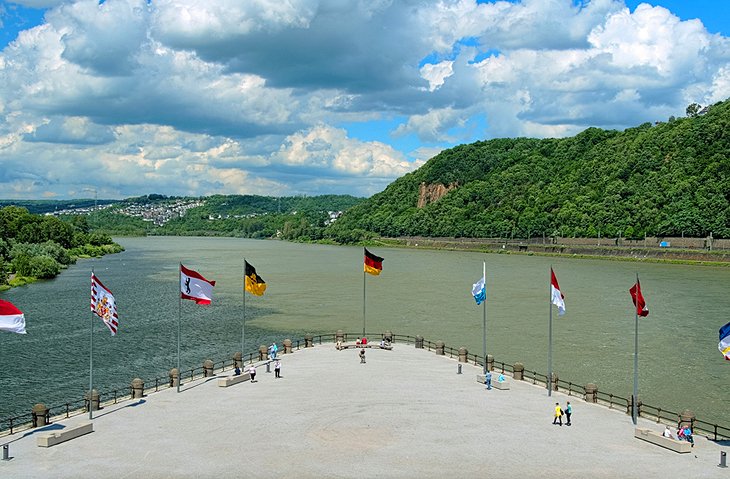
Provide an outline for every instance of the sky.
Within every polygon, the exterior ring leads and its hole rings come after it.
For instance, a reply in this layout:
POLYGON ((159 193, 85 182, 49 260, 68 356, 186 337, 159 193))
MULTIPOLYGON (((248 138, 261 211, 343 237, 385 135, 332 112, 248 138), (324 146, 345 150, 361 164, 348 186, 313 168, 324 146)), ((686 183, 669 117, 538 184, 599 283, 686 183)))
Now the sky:
POLYGON ((684 115, 688 104, 708 105, 730 98, 730 0, 511 0, 69 0, 0 0, 0 199, 124 198, 152 193, 180 196, 251 194, 279 196, 333 194, 372 195, 448 147, 502 137, 566 137, 592 126, 616 130, 684 115))

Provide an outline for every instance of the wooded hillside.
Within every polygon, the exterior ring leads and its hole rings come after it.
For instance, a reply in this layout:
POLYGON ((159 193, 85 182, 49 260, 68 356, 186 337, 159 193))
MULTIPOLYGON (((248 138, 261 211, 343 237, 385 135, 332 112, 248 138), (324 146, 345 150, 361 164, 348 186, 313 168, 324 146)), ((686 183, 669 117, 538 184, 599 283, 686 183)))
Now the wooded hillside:
POLYGON ((603 237, 684 236, 730 238, 730 100, 714 105, 691 117, 676 119, 654 125, 647 123, 621 132, 590 128, 574 137, 561 139, 497 139, 459 146, 442 152, 419 169, 395 181, 384 190, 346 212, 326 233, 333 239, 347 241, 358 235, 365 237, 367 232, 390 237, 408 235, 482 237, 574 236, 603 237), (423 192, 440 191, 443 196, 434 199, 423 192))

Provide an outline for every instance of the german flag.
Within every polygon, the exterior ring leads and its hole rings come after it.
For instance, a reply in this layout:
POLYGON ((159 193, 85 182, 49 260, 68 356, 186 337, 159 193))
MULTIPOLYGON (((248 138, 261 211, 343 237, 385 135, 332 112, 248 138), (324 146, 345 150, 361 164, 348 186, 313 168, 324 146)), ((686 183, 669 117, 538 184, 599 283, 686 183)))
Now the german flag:
POLYGON ((383 258, 377 256, 368 251, 365 247, 364 249, 364 271, 372 275, 379 275, 382 270, 382 266, 383 258))
POLYGON ((256 296, 262 296, 266 289, 266 284, 264 280, 256 273, 256 269, 245 260, 245 276, 244 280, 245 286, 245 290, 256 296))

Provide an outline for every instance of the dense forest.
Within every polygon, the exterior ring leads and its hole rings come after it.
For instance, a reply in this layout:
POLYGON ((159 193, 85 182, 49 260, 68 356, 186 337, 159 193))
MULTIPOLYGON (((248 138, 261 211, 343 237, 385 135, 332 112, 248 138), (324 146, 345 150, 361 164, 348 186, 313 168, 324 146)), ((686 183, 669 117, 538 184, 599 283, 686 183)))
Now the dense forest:
POLYGON ((681 236, 730 238, 730 100, 701 110, 688 107, 688 117, 651 124, 647 123, 621 132, 590 128, 571 138, 555 139, 497 139, 459 146, 442 152, 415 171, 395 181, 384 190, 346 212, 325 234, 332 239, 347 242, 371 236, 515 237, 520 238, 537 236, 642 238, 647 236, 681 236), (424 202, 422 191, 435 186, 448 192, 439 198, 424 202))
POLYGON ((73 216, 67 222, 52 216, 42 216, 30 213, 25 207, 8 206, 0 209, 0 288, 10 285, 19 285, 41 278, 45 279, 55 277, 62 269, 81 257, 101 256, 108 253, 120 252, 122 247, 113 242, 109 236, 91 231, 86 216, 73 216))

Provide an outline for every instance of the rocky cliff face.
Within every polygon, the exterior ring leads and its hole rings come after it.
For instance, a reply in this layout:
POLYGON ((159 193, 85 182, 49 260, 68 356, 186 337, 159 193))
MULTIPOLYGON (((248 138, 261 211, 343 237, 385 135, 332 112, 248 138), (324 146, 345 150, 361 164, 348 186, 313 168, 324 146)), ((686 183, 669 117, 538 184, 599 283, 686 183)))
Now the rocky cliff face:
POLYGON ((458 184, 454 182, 446 186, 442 184, 432 184, 428 185, 424 182, 419 185, 419 194, 417 207, 422 208, 428 204, 436 201, 453 189, 457 188, 458 184))

